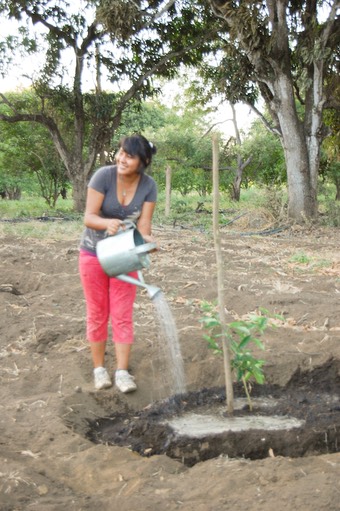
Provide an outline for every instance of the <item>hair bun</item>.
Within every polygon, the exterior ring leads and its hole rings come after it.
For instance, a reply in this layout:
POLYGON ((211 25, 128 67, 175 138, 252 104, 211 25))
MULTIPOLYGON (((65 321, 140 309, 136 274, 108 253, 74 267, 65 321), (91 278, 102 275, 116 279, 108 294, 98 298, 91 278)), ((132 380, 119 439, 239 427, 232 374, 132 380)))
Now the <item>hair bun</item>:
POLYGON ((151 149, 152 154, 156 154, 157 150, 156 145, 155 147, 153 143, 149 141, 149 145, 151 149))

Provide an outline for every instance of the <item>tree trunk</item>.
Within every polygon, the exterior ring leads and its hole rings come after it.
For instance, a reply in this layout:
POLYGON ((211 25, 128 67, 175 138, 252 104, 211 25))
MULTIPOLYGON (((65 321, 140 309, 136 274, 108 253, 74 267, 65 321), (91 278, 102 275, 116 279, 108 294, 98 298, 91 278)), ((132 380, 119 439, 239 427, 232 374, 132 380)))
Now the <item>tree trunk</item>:
POLYGON ((271 130, 280 136, 285 155, 288 185, 288 214, 291 219, 299 222, 312 219, 317 215, 317 188, 320 158, 320 148, 323 137, 322 115, 326 99, 324 88, 324 71, 330 67, 336 54, 339 2, 335 0, 327 3, 329 7, 326 22, 318 23, 318 17, 320 2, 311 1, 301 5, 301 12, 297 13, 297 4, 283 0, 269 0, 258 5, 251 1, 235 2, 224 0, 211 0, 214 12, 225 19, 229 27, 231 44, 236 41, 235 50, 240 45, 251 65, 249 70, 253 75, 252 80, 256 81, 273 122, 270 126, 271 130), (303 96, 304 113, 298 114, 295 101, 302 103, 303 96))
POLYGON ((73 193, 73 206, 75 211, 79 213, 84 212, 86 203, 87 189, 88 179, 82 169, 78 171, 73 171, 70 177, 73 193))
MULTIPOLYGON (((314 218, 317 212, 316 190, 313 190, 310 179, 310 169, 308 163, 307 151, 305 149, 304 138, 300 136, 300 142, 296 142, 296 146, 294 148, 286 146, 288 137, 291 141, 293 136, 286 136, 283 140, 287 170, 288 196, 288 217, 298 222, 314 218)), ((295 140, 299 140, 297 137, 295 140)))
POLYGON ((232 185, 231 194, 231 199, 236 202, 240 202, 240 191, 241 187, 243 170, 242 166, 241 166, 238 161, 238 165, 236 170, 236 174, 232 185))
POLYGON ((242 158, 240 154, 241 142, 241 138, 240 133, 238 127, 236 113, 235 105, 231 102, 230 104, 232 112, 232 120, 234 128, 235 133, 235 137, 238 150, 237 159, 237 165, 236 174, 233 182, 232 189, 232 194, 231 196, 232 200, 239 202, 240 198, 240 192, 242 181, 243 173, 242 158))
MULTIPOLYGON (((272 106, 273 109, 276 113, 281 129, 281 140, 283 147, 287 169, 288 195, 288 217, 298 222, 315 217, 317 212, 317 198, 316 181, 315 177, 312 173, 308 151, 307 143, 302 123, 299 119, 297 114, 291 80, 283 73, 278 73, 273 85, 275 101, 272 106)), ((315 173, 315 166, 313 170, 315 173)))

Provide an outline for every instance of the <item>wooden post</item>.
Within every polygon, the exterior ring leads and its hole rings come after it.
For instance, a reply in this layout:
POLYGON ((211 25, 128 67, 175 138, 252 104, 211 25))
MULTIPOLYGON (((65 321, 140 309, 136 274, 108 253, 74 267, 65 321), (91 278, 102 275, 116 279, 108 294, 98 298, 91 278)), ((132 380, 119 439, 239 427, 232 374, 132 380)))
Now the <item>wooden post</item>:
POLYGON ((165 209, 165 215, 167 218, 170 214, 171 196, 171 167, 168 165, 166 169, 166 185, 165 192, 166 190, 165 209))
POLYGON ((219 316, 222 332, 222 343, 224 363, 227 409, 229 414, 232 415, 234 410, 233 383, 232 380, 231 361, 229 343, 226 333, 227 318, 226 317, 224 292, 223 279, 223 261, 219 225, 219 140, 218 136, 215 132, 212 137, 213 166, 212 170, 213 180, 213 228, 215 251, 217 267, 218 306, 219 316))
MULTIPOLYGON (((101 94, 102 92, 101 77, 100 54, 99 46, 98 42, 95 46, 95 51, 96 73, 96 94, 101 94)), ((106 164, 106 157, 104 148, 103 147, 100 151, 100 165, 103 166, 106 164)))

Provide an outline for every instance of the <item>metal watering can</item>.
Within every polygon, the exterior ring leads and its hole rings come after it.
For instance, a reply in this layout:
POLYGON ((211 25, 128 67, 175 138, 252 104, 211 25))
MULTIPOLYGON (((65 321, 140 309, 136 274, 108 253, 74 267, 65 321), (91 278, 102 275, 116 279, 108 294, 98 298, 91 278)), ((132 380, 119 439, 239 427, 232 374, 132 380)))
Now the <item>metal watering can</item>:
POLYGON ((116 235, 107 237, 97 243, 96 251, 99 262, 105 272, 108 276, 117 278, 123 281, 145 288, 152 300, 161 290, 158 287, 146 284, 142 275, 141 268, 150 268, 150 259, 148 253, 156 248, 156 243, 145 243, 142 236, 132 221, 124 220, 125 229, 120 229, 116 235), (138 272, 138 280, 126 274, 134 271, 138 272))

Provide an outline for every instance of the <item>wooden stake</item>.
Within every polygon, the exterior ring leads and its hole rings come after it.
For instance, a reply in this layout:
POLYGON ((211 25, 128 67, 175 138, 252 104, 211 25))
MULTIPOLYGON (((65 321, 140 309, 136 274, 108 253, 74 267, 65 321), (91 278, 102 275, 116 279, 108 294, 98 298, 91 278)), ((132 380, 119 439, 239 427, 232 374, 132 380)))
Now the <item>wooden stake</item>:
POLYGON ((222 344, 224 361, 224 365, 226 389, 226 393, 227 409, 229 414, 232 415, 234 410, 233 384, 232 380, 231 361, 229 343, 226 334, 226 329, 227 321, 225 307, 224 289, 223 284, 223 261, 219 225, 219 140, 218 136, 215 132, 212 137, 213 166, 212 170, 213 182, 213 228, 215 251, 217 266, 218 305, 220 323, 222 330, 222 344))
POLYGON ((167 218, 170 214, 171 194, 171 167, 168 165, 166 169, 166 186, 165 190, 166 190, 165 210, 165 215, 167 218))

